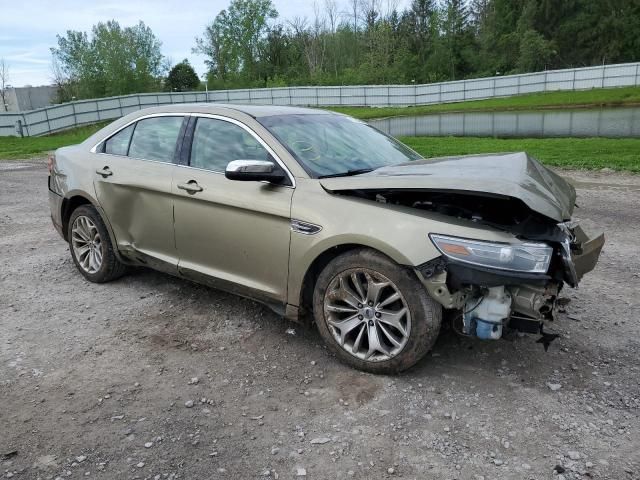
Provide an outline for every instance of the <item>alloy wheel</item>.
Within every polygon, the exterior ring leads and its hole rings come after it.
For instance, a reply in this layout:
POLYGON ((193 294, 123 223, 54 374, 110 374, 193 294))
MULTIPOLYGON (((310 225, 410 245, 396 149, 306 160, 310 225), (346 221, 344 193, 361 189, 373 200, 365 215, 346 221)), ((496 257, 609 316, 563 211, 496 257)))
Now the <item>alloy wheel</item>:
POLYGON ((80 267, 89 274, 93 274, 99 271, 102 265, 103 257, 103 244, 98 230, 96 224, 87 216, 81 215, 76 218, 72 226, 72 234, 71 243, 75 257, 80 267))
POLYGON ((359 268, 344 271, 334 277, 329 284, 324 299, 324 317, 335 340, 345 351, 360 359, 371 362, 387 361, 402 351, 410 337, 411 321, 410 311, 405 299, 396 285, 382 274, 369 269, 359 268))

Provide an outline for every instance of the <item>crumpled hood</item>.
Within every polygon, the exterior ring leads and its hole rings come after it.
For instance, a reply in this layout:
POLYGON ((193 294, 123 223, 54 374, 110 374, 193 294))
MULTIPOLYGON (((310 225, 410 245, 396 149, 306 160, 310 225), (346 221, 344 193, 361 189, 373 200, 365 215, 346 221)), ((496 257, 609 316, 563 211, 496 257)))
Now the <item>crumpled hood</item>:
POLYGON ((521 152, 436 158, 380 168, 370 173, 353 176, 321 179, 320 183, 328 192, 337 192, 349 190, 396 190, 400 189, 469 192, 506 196, 520 199, 532 210, 559 222, 569 220, 575 204, 576 194, 574 187, 561 177, 553 172, 525 153, 521 152))

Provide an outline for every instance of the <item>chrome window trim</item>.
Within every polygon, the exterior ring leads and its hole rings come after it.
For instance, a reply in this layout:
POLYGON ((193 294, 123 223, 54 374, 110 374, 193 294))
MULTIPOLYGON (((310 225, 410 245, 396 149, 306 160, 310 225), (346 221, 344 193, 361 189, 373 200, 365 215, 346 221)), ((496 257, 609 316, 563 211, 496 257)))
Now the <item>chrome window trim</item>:
POLYGON ((176 166, 175 162, 169 161, 164 161, 147 159, 143 158, 124 156, 125 155, 111 154, 98 152, 97 154, 102 155, 108 155, 114 157, 126 159, 134 161, 148 162, 161 164, 163 165, 176 166))
MULTIPOLYGON (((183 117, 187 117, 191 116, 191 113, 183 112, 163 112, 161 113, 155 113, 146 115, 136 118, 125 124, 119 128, 115 131, 104 137, 99 141, 90 149, 90 153, 108 155, 114 155, 103 152, 97 152, 96 150, 99 145, 117 134, 122 130, 135 123, 141 120, 149 118, 160 117, 172 116, 183 117)), ((148 159, 141 158, 118 155, 118 156, 143 160, 146 160, 148 159)), ((149 160, 147 161, 155 161, 159 163, 173 163, 171 162, 162 162, 155 160, 149 160)))
MULTIPOLYGON (((258 134, 245 124, 238 120, 218 114, 211 114, 195 112, 162 112, 158 113, 154 113, 135 118, 103 138, 93 145, 89 152, 99 155, 113 155, 103 152, 97 152, 96 150, 99 145, 118 133, 132 124, 145 119, 157 117, 176 116, 203 118, 210 118, 230 122, 240 127, 246 131, 259 142, 276 161, 285 172, 289 178, 291 185, 283 185, 284 187, 295 188, 296 184, 295 178, 286 165, 275 152, 258 134)), ((222 172, 169 162, 118 155, 120 157, 167 164, 172 164, 178 167, 187 168, 191 168, 202 171, 224 175, 224 172, 222 172)))

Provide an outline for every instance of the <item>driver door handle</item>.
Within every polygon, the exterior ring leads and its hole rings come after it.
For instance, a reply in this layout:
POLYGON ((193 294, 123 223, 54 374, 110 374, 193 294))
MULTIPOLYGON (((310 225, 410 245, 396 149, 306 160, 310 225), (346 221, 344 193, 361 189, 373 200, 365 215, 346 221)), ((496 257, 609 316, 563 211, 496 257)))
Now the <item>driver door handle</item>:
POLYGON ((191 194, 203 191, 202 187, 198 185, 196 181, 192 180, 187 183, 181 183, 177 185, 178 190, 179 189, 184 190, 191 194))
POLYGON ((96 173, 102 176, 105 178, 114 174, 113 173, 109 168, 110 167, 106 166, 102 169, 100 169, 96 170, 96 173))

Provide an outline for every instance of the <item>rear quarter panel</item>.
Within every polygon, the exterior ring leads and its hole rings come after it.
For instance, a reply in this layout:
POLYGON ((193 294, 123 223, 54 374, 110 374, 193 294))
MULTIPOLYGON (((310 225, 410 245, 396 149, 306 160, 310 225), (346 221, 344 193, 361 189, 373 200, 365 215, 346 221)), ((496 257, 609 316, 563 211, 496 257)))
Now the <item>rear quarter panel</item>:
POLYGON ((85 199, 100 210, 93 183, 93 176, 95 168, 95 155, 86 150, 80 145, 58 148, 55 153, 56 161, 49 180, 51 218, 58 230, 65 238, 64 223, 64 217, 67 206, 72 198, 78 196, 85 199))
POLYGON ((72 146, 59 148, 55 153, 56 161, 54 170, 52 171, 51 180, 52 189, 61 195, 66 199, 79 194, 86 197, 95 204, 96 200, 95 190, 93 184, 93 174, 96 155, 84 150, 80 144, 72 146))

